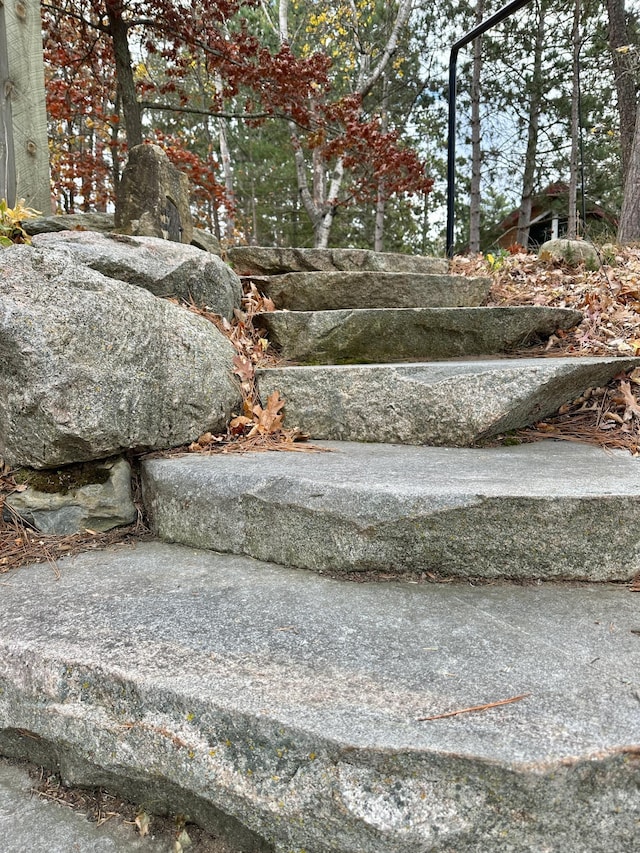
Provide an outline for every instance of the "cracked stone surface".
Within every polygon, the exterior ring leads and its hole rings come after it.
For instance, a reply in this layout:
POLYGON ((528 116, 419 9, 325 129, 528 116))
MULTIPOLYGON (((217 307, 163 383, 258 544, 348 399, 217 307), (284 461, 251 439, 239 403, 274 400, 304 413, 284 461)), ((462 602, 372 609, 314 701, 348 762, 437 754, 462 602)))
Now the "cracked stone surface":
POLYGON ((291 569, 174 546, 151 543, 85 554, 63 562, 58 582, 48 566, 31 566, 11 574, 0 601, 0 750, 47 752, 68 782, 143 788, 152 807, 164 799, 189 809, 202 825, 226 815, 227 827, 244 834, 245 850, 320 853, 477 853, 481 850, 619 853, 636 849, 640 840, 640 726, 637 601, 625 588, 446 584, 347 584, 291 569), (429 721, 418 719, 517 696, 525 697, 505 706, 429 721))
POLYGON ((551 358, 547 359, 490 360, 384 365, 305 366, 262 369, 257 372, 259 390, 264 399, 276 389, 285 401, 285 426, 299 428, 314 439, 461 446, 470 445, 482 438, 529 425, 555 413, 561 405, 573 400, 588 388, 602 386, 620 372, 632 369, 640 364, 640 359, 551 358))
POLYGON ((143 464, 143 497, 154 531, 162 539, 223 552, 234 553, 317 571, 348 575, 358 571, 430 573, 468 577, 604 580, 631 580, 640 570, 640 466, 627 452, 608 453, 592 446, 547 441, 536 444, 478 450, 327 442, 328 453, 250 453, 146 460, 143 464))
POLYGON ((497 354, 545 340, 558 329, 568 329, 578 324, 583 318, 579 311, 538 306, 521 306, 505 308, 379 308, 321 311, 277 311, 257 315, 256 322, 266 329, 270 341, 275 344, 283 358, 310 364, 327 364, 408 361, 424 361, 497 354))

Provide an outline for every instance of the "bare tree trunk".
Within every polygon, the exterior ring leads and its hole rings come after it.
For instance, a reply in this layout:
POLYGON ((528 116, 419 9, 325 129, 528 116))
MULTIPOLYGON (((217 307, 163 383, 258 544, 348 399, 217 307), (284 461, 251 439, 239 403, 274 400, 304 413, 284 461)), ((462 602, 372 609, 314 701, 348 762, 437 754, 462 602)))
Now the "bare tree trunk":
POLYGON ((633 142, 628 165, 627 177, 625 184, 622 208, 618 232, 618 241, 622 244, 640 241, 640 109, 636 122, 633 142))
POLYGON ((523 186, 518 219, 516 242, 524 248, 528 248, 533 195, 535 184, 536 161, 538 145, 539 118, 542 101, 542 64, 545 30, 545 18, 548 8, 548 0, 541 0, 534 49, 534 62, 529 105, 528 135, 523 178, 523 186))
MULTIPOLYGON (((482 38, 480 37, 473 41, 473 67, 471 89, 471 135, 472 155, 471 174, 469 251, 474 254, 480 251, 481 161, 482 156, 480 118, 480 79, 482 67, 482 38)), ((478 0, 476 8, 476 25, 482 21, 484 10, 484 0, 478 0)))
POLYGON ((570 170, 567 235, 568 239, 575 239, 578 234, 577 197, 579 158, 580 108, 580 60, 581 38, 580 30, 581 10, 581 0, 575 0, 574 15, 572 34, 573 56, 573 82, 571 112, 571 143, 570 170))
POLYGON ((130 51, 128 41, 128 26, 122 17, 122 3, 117 0, 106 0, 105 6, 109 25, 109 31, 113 44, 117 83, 122 105, 127 143, 129 149, 143 142, 141 112, 134 81, 130 51))
MULTIPOLYGON (((378 183, 377 197, 376 201, 374 235, 374 251, 381 252, 384 250, 384 233, 386 198, 384 177, 380 177, 378 183)), ((383 92, 381 110, 381 129, 384 134, 388 129, 388 101, 389 79, 386 72, 383 78, 383 92)))
POLYGON ((628 172, 635 130, 637 102, 637 92, 635 80, 634 54, 618 50, 629 46, 630 42, 626 21, 624 0, 607 0, 607 6, 609 22, 609 34, 608 38, 614 66, 619 115, 620 119, 620 138, 622 162, 623 186, 628 172))
MULTIPOLYGON (((234 193, 233 173, 231 162, 231 156, 228 141, 227 127, 226 120, 222 118, 217 118, 218 142, 224 180, 225 192, 230 204, 233 205, 234 193)), ((235 229, 235 220, 231 210, 227 206, 225 217, 225 236, 228 238, 233 237, 235 229)), ((216 74, 215 83, 216 93, 222 105, 223 89, 223 85, 220 76, 216 74)))
POLYGON ((315 248, 327 248, 328 246, 331 229, 336 212, 338 203, 338 196, 344 175, 344 167, 342 158, 339 158, 334 169, 331 181, 327 195, 327 199, 324 212, 315 231, 315 248))

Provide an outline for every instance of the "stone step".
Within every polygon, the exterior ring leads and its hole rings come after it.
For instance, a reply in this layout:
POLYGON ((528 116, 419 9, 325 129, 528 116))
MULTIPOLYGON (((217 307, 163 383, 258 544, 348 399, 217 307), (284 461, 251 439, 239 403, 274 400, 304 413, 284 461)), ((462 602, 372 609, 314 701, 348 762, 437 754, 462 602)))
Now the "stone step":
POLYGON ((353 271, 404 272, 434 274, 447 273, 449 265, 447 259, 395 253, 380 253, 363 249, 315 249, 305 248, 297 249, 245 246, 228 249, 227 260, 240 275, 271 275, 292 272, 315 271, 353 271))
POLYGON ((638 613, 636 597, 625 588, 446 584, 349 584, 273 565, 154 543, 80 555, 60 564, 59 581, 46 564, 13 572, 0 597, 0 751, 58 768, 65 782, 120 791, 149 810, 187 814, 215 835, 224 833, 238 850, 321 853, 475 853, 501 850, 618 853, 635 850, 640 842, 638 784, 638 613), (518 701, 439 719, 423 719, 509 699, 518 701))
POLYGON ((491 281, 488 277, 472 277, 392 272, 305 272, 263 277, 256 281, 259 290, 273 301, 277 309, 296 311, 319 311, 367 308, 450 308, 481 305, 488 297, 491 281))
POLYGON ((448 446, 467 446, 488 437, 533 424, 555 413, 564 404, 580 396, 587 388, 603 386, 619 373, 640 366, 639 358, 533 358, 425 363, 282 367, 257 370, 257 379, 262 401, 276 390, 285 401, 285 426, 296 427, 314 439, 448 446))
POLYGON ((547 441, 536 444, 486 449, 461 449, 327 442, 328 453, 253 453, 149 459, 143 463, 143 496, 153 530, 163 540, 271 561, 314 571, 347 574, 364 571, 519 579, 628 580, 640 571, 640 466, 627 452, 607 453, 593 446, 547 441))
POLYGON ((581 321, 583 315, 579 311, 538 306, 514 307, 416 308, 361 309, 322 311, 278 311, 258 314, 255 319, 256 325, 265 329, 269 339, 284 359, 313 364, 343 364, 404 361, 424 361, 503 353, 548 339, 556 330, 572 328, 581 321))

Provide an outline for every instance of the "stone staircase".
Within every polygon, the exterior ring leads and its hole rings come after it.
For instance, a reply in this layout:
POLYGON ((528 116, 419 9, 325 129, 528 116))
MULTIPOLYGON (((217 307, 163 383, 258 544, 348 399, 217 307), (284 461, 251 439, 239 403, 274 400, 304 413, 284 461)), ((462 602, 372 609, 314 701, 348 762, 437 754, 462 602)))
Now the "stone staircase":
POLYGON ((640 471, 630 455, 562 442, 477 448, 480 440, 541 419, 583 391, 639 364, 639 359, 505 358, 579 319, 571 310, 482 308, 489 282, 453 279, 442 261, 350 251, 236 249, 230 260, 285 309, 260 318, 286 358, 304 363, 259 371, 262 397, 277 389, 286 401, 287 424, 307 431, 327 452, 225 454, 148 459, 143 466, 143 495, 158 541, 75 557, 52 587, 48 567, 30 567, 0 597, 0 715, 11 723, 0 733, 0 752, 58 766, 67 782, 116 788, 153 810, 180 812, 228 840, 234 851, 292 853, 630 853, 640 847, 640 616, 627 582, 640 571, 640 471))

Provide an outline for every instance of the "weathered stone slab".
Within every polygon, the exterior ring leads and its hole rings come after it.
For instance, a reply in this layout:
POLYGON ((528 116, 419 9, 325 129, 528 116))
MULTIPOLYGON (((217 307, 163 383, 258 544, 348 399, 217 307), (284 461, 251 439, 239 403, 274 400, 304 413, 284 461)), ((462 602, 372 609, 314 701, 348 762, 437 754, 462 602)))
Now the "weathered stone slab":
POLYGON ((104 276, 77 263, 67 254, 15 245, 0 252, 0 365, 0 454, 9 465, 56 468, 66 464, 116 455, 126 448, 166 448, 187 442, 207 430, 223 429, 241 400, 232 372, 233 347, 210 322, 143 289, 104 276))
POLYGON ((227 252, 228 260, 240 275, 263 274, 269 275, 292 272, 311 271, 354 271, 405 272, 429 274, 440 274, 448 272, 448 263, 446 259, 395 253, 378 253, 364 249, 340 249, 280 248, 244 246, 230 248, 227 252))
POLYGON ((111 234, 105 235, 87 231, 65 231, 34 236, 32 242, 35 247, 66 252, 77 261, 107 276, 145 288, 157 296, 180 298, 231 319, 235 308, 239 308, 242 294, 241 280, 220 258, 195 247, 156 238, 111 234))
POLYGON ((119 183, 115 217, 116 228, 125 234, 156 237, 188 244, 192 241, 193 224, 189 205, 189 183, 186 175, 173 166, 163 149, 154 144, 141 144, 131 149, 119 183))
MULTIPOLYGON (((22 224, 25 231, 31 235, 69 230, 84 230, 108 234, 115 231, 115 218, 113 213, 99 212, 67 214, 48 216, 42 216, 26 220, 22 224)), ((214 235, 203 229, 194 227, 190 244, 204 251, 217 255, 221 252, 219 242, 214 235)))
POLYGON ((496 850, 619 853, 636 848, 640 835, 638 736, 638 615, 636 598, 623 588, 446 584, 350 584, 253 561, 151 543, 134 549, 84 554, 60 565, 62 579, 55 581, 48 566, 30 567, 12 574, 0 597, 0 724, 3 752, 48 754, 67 782, 141 790, 147 809, 170 804, 210 828, 226 814, 232 838, 246 827, 241 850, 322 853, 476 853, 496 850), (476 713, 429 721, 421 718, 519 696, 522 700, 476 713))
POLYGON ((568 329, 578 324, 583 317, 579 311, 539 306, 521 306, 517 307, 463 308, 365 309, 315 312, 309 311, 280 311, 258 314, 256 322, 266 329, 269 338, 284 359, 313 364, 348 364, 378 362, 425 361, 472 356, 500 354, 546 340, 558 329, 568 329))
POLYGON ((102 233, 108 233, 114 231, 114 213, 94 212, 92 213, 68 214, 41 216, 24 220, 22 226, 28 234, 33 235, 70 230, 85 230, 102 233))
POLYGON ((470 445, 485 437, 530 425, 557 412, 560 406, 578 397, 585 389, 604 385, 619 372, 640 366, 640 359, 551 358, 447 362, 428 364, 368 365, 271 368, 258 370, 258 384, 263 399, 277 389, 286 402, 285 410, 286 426, 299 428, 316 439, 461 446, 470 445))
POLYGON ((5 505, 31 525, 44 533, 64 536, 88 530, 103 532, 118 526, 130 524, 137 518, 137 511, 132 499, 130 464, 123 458, 94 463, 86 463, 51 472, 38 472, 22 469, 16 475, 18 482, 25 484, 26 490, 6 495, 5 505))
POLYGON ((490 287, 490 279, 485 277, 472 277, 394 272, 351 272, 347 274, 339 272, 307 272, 272 276, 259 282, 259 289, 275 303, 276 308, 302 312, 341 309, 375 308, 454 307, 479 306, 486 300, 490 287))
POLYGON ((148 460, 143 467, 144 500, 153 528, 160 538, 196 547, 240 554, 307 569, 345 573, 367 570, 504 578, 576 579, 598 581, 631 579, 640 569, 640 467, 628 453, 612 455, 594 447, 550 442, 479 450, 348 443, 328 444, 334 453, 252 454, 148 460))

